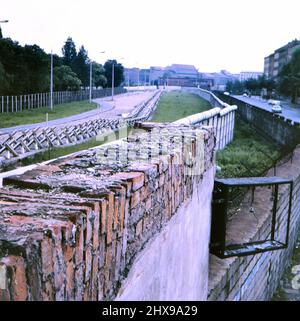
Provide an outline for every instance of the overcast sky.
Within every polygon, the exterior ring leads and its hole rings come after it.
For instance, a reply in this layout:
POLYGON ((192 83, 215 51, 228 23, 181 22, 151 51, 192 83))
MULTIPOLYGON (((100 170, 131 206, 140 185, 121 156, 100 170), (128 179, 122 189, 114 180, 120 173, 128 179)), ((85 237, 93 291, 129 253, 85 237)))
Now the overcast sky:
POLYGON ((173 63, 192 64, 201 71, 218 71, 225 69, 232 72, 249 71, 263 71, 263 58, 293 39, 300 38, 300 0, 143 0, 19 0, 0 0, 0 20, 9 19, 9 23, 1 24, 4 37, 9 37, 21 44, 37 44, 47 52, 52 51, 61 56, 61 48, 68 36, 72 37, 77 47, 83 44, 92 59, 100 63, 111 58, 125 58, 119 62, 128 67, 136 66, 143 67, 169 65, 173 63))

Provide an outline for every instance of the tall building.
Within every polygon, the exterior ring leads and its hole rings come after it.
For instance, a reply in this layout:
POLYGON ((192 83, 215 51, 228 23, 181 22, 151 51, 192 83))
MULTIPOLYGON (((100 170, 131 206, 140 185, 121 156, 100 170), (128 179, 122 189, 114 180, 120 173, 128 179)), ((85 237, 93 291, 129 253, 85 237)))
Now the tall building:
POLYGON ((300 41, 296 39, 295 39, 284 46, 276 50, 270 55, 264 58, 264 74, 265 74, 267 78, 276 78, 281 70, 283 66, 289 62, 294 52, 299 48, 300 48, 300 41))

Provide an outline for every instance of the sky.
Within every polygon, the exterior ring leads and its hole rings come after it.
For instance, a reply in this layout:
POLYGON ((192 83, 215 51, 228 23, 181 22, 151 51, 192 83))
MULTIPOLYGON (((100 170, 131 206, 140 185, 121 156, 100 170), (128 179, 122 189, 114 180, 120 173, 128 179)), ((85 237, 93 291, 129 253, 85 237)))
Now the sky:
POLYGON ((116 59, 126 67, 148 68, 152 66, 166 66, 174 63, 194 65, 200 72, 212 72, 224 69, 234 73, 245 71, 263 71, 264 58, 283 45, 296 38, 300 40, 300 0, 163 0, 22 0, 0 0, 0 21, 8 18, 9 22, 1 25, 3 37, 9 37, 23 45, 28 44, 37 44, 47 52, 62 55, 61 48, 70 35, 78 48, 83 44, 90 58, 102 64, 108 59, 116 59))

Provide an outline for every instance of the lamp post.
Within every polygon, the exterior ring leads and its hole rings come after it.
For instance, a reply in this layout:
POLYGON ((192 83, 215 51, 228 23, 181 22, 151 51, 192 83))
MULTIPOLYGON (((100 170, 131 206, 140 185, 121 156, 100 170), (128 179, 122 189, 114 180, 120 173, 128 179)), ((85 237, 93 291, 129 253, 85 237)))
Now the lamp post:
MULTIPOLYGON (((93 74, 92 65, 93 62, 90 58, 90 78, 89 93, 89 101, 91 104, 92 100, 92 88, 93 84, 92 83, 92 72, 93 74)), ((101 51, 103 52, 99 52, 101 53, 105 53, 105 51, 101 51)))
POLYGON ((53 53, 51 49, 51 60, 50 77, 50 109, 53 110, 53 53))
POLYGON ((92 60, 90 60, 90 78, 89 93, 89 101, 91 104, 92 100, 92 60))
POLYGON ((112 101, 114 101, 114 61, 112 64, 112 101))
MULTIPOLYGON (((114 101, 114 75, 115 77, 114 72, 114 61, 112 64, 112 101, 114 101)), ((123 57, 118 60, 122 60, 125 58, 123 57)))
MULTIPOLYGON (((8 20, 2 20, 1 19, 0 24, 3 23, 7 23, 10 21, 8 20)), ((2 38, 1 26, 0 29, 0 38, 2 38)))

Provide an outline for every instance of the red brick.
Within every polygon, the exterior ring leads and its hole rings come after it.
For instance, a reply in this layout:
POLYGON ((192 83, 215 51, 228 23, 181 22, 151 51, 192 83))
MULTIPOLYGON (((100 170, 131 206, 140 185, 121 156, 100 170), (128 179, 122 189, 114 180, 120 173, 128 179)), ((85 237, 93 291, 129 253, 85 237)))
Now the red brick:
POLYGON ((137 190, 143 186, 145 180, 145 176, 144 173, 138 172, 119 172, 119 173, 112 175, 111 178, 121 180, 128 180, 132 181, 132 191, 136 191, 137 190))
POLYGON ((11 297, 8 299, 15 301, 26 301, 28 297, 27 285, 26 278, 26 274, 24 260, 22 257, 14 256, 10 255, 1 259, 0 264, 6 266, 6 270, 10 270, 8 272, 11 276, 10 280, 10 284, 6 281, 6 286, 8 287, 10 285, 10 291, 11 297))
POLYGON ((134 192, 131 196, 131 208, 133 208, 137 206, 140 202, 140 198, 141 194, 140 191, 138 191, 134 192))
POLYGON ((108 202, 106 200, 102 200, 101 203, 101 234, 102 234, 106 233, 107 227, 106 228, 107 222, 108 202))
POLYGON ((107 219, 106 236, 107 244, 110 244, 112 241, 113 236, 112 233, 113 226, 114 210, 114 197, 113 193, 109 193, 108 198, 108 204, 107 219))
POLYGON ((142 233, 143 229, 143 219, 142 219, 137 223, 136 228, 136 236, 138 236, 142 233))

